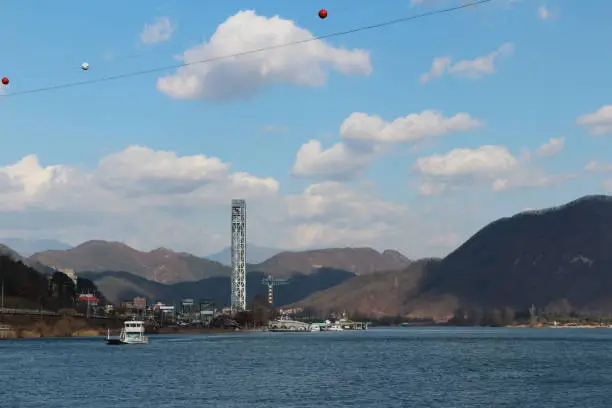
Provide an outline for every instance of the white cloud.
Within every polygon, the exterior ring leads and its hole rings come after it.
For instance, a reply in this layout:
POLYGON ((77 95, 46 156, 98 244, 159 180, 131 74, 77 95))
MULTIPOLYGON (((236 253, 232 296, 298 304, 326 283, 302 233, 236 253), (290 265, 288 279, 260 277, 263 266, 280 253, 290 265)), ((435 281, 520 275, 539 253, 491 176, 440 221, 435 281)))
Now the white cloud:
POLYGON ((159 151, 139 146, 131 146, 122 151, 103 157, 95 169, 88 171, 65 165, 41 166, 36 156, 30 155, 12 165, 0 167, 0 174, 4 175, 12 188, 7 191, 12 199, 0 200, 0 210, 25 210, 32 207, 61 210, 83 209, 110 212, 135 210, 140 206, 162 206, 198 202, 202 205, 218 205, 227 199, 222 195, 235 192, 253 198, 267 194, 275 194, 279 187, 278 182, 271 178, 259 178, 246 173, 230 172, 230 166, 217 158, 211 158, 204 155, 179 156, 172 152, 159 151))
POLYGON ((493 183, 492 188, 493 191, 500 191, 524 187, 545 187, 561 183, 577 176, 573 173, 568 173, 548 174, 540 170, 527 168, 515 174, 509 175, 503 178, 496 179, 493 183))
POLYGON ((298 177, 309 177, 321 179, 346 179, 351 178, 362 171, 366 167, 370 164, 375 157, 377 150, 360 150, 356 148, 352 148, 350 143, 339 142, 327 149, 324 149, 320 141, 314 139, 301 146, 296 156, 296 160, 291 172, 292 175, 298 177))
POLYGON ((358 217, 364 221, 376 221, 391 222, 399 216, 407 214, 407 208, 403 205, 382 201, 366 188, 358 190, 340 182, 328 181, 320 183, 313 184, 306 188, 303 193, 286 197, 288 213, 291 218, 325 221, 342 218, 348 214, 358 217))
POLYGON ((130 191, 131 193, 140 192, 145 195, 172 191, 189 193, 203 186, 216 181, 226 176, 229 165, 216 158, 210 158, 204 155, 199 155, 179 157, 173 152, 157 151, 141 146, 131 146, 124 150, 104 157, 99 163, 96 176, 105 187, 120 190, 130 191))
POLYGON ((558 154, 564 149, 564 143, 565 141, 563 137, 558 138, 552 138, 547 142, 541 145, 537 151, 537 154, 541 156, 548 157, 556 156, 558 154))
POLYGON ((91 239, 120 240, 141 249, 150 249, 162 246, 203 255, 228 246, 227 220, 231 198, 246 198, 249 211, 249 236, 251 241, 262 245, 299 248, 325 245, 395 246, 410 215, 405 205, 383 201, 367 183, 353 187, 337 182, 325 182, 306 187, 303 192, 286 196, 280 193, 279 184, 274 178, 260 177, 244 172, 232 172, 229 164, 218 158, 201 154, 183 155, 135 145, 101 158, 94 169, 85 169, 69 165, 42 165, 34 154, 14 163, 0 167, 0 235, 30 238, 51 237, 75 244, 91 239))
POLYGON ((452 64, 452 59, 449 57, 438 57, 434 58, 430 71, 422 75, 420 79, 421 83, 427 83, 429 80, 440 77, 446 73, 446 74, 473 79, 477 79, 487 75, 493 74, 496 70, 496 63, 502 58, 511 55, 514 51, 514 45, 511 43, 505 43, 494 51, 484 56, 469 60, 462 60, 452 64))
POLYGON ((144 28, 140 34, 140 39, 141 43, 149 45, 158 43, 166 41, 170 39, 175 29, 172 24, 168 17, 160 17, 156 18, 155 22, 150 24, 145 24, 144 28))
POLYGON ((391 122, 387 122, 376 116, 363 113, 352 113, 342 124, 340 130, 340 137, 346 140, 363 140, 377 142, 389 142, 400 143, 404 142, 415 143, 420 142, 427 138, 441 136, 449 133, 470 131, 482 127, 482 122, 473 118, 468 113, 459 113, 449 117, 444 117, 440 112, 429 110, 395 119, 391 122))
POLYGON ((596 111, 592 113, 583 115, 576 120, 576 124, 582 126, 587 127, 592 135, 598 136, 601 135, 612 134, 612 105, 608 105, 600 108, 596 111))
POLYGON ((360 174, 371 162, 388 149, 390 143, 407 143, 416 144, 430 138, 477 129, 484 124, 466 113, 459 113, 449 117, 445 117, 438 111, 424 111, 387 122, 378 116, 355 112, 348 116, 340 127, 339 134, 341 141, 324 150, 320 141, 314 139, 301 146, 296 156, 296 160, 292 170, 292 175, 299 177, 309 177, 321 179, 348 179, 360 174))
POLYGON ((372 71, 368 52, 359 49, 351 50, 335 47, 321 40, 313 40, 314 36, 308 30, 298 27, 293 21, 284 19, 277 16, 269 18, 257 15, 254 11, 242 11, 230 17, 219 26, 208 42, 185 51, 181 59, 187 64, 193 64, 179 68, 175 74, 159 78, 157 85, 160 91, 174 98, 185 99, 205 98, 222 99, 250 96, 266 84, 283 83, 301 86, 323 86, 326 82, 329 68, 346 75, 369 75, 372 71), (221 59, 210 63, 195 64, 196 61, 221 59), (227 56, 241 53, 245 54, 231 58, 220 59, 227 56), (287 46, 282 45, 302 41, 302 44, 287 46), (249 52, 263 48, 269 48, 261 52, 249 52))
MULTIPOLYGON (((230 199, 243 198, 247 200, 249 229, 249 241, 260 245, 285 248, 367 246, 398 249, 410 256, 426 256, 443 255, 452 241, 440 238, 457 231, 454 219, 425 217, 422 208, 409 208, 404 202, 394 202, 382 199, 373 182, 352 184, 328 181, 309 185, 300 191, 284 195, 276 179, 231 170, 233 166, 219 158, 202 154, 185 155, 139 146, 132 146, 100 158, 97 166, 88 169, 66 164, 44 165, 33 155, 0 167, 0 235, 24 238, 53 238, 74 244, 93 239, 118 240, 145 251, 162 246, 203 256, 229 246, 228 220, 230 199)), ((437 214, 436 203, 429 203, 427 208, 437 214)))
POLYGON ((295 247, 328 246, 342 242, 350 246, 368 245, 368 242, 379 240, 381 236, 394 237, 402 234, 403 227, 408 221, 411 214, 405 205, 383 201, 373 192, 365 188, 353 188, 338 182, 324 182, 310 186, 302 193, 297 195, 289 196, 285 199, 289 219, 297 223, 291 228, 290 241, 291 245, 295 247))
POLYGON ((441 77, 447 70, 451 63, 452 59, 449 57, 435 57, 432 63, 432 66, 429 72, 421 75, 420 79, 421 83, 427 83, 431 79, 441 77))
POLYGON ((574 174, 548 174, 533 167, 530 162, 530 155, 526 154, 522 157, 515 156, 504 146, 487 145, 475 149, 463 148, 454 149, 447 153, 420 158, 414 163, 413 170, 420 178, 419 193, 424 196, 438 195, 454 189, 485 185, 489 185, 492 191, 499 191, 521 187, 542 187, 557 183, 572 178, 574 174))
POLYGON ((608 179, 603 182, 603 187, 606 192, 611 193, 612 193, 612 179, 608 179))
POLYGON ((490 176, 495 174, 508 172, 517 167, 519 163, 518 159, 510 153, 505 146, 483 146, 476 149, 461 148, 455 149, 445 154, 426 157, 418 159, 414 166, 414 170, 421 174, 425 175, 442 177, 470 175, 482 175, 490 176))
POLYGON ((61 186, 66 184, 71 177, 72 169, 66 166, 58 165, 55 166, 41 167, 35 155, 29 155, 14 164, 0 167, 0 175, 2 175, 2 187, 4 199, 0 200, 0 211, 5 210, 19 210, 24 208, 29 205, 37 203, 40 196, 46 193, 54 186, 61 186))
MULTIPOLYGON (((230 199, 246 198, 249 215, 249 241, 264 246, 291 248, 343 246, 372 246, 378 249, 396 248, 413 257, 441 255, 487 221, 491 215, 475 211, 469 218, 466 214, 472 208, 455 202, 455 197, 411 203, 410 208, 403 202, 394 202, 382 198, 372 182, 348 183, 329 181, 312 184, 297 192, 283 193, 276 179, 233 170, 230 164, 217 157, 201 154, 180 154, 136 145, 101 157, 94 169, 64 164, 44 165, 33 155, 0 167, 0 235, 27 238, 54 238, 74 244, 91 239, 117 240, 147 251, 161 246, 202 255, 214 252, 229 245, 228 219, 230 199)), ((497 160, 492 163, 481 157, 480 162, 455 164, 421 160, 423 182, 429 182, 430 195, 470 185, 467 181, 481 182, 502 189, 529 182, 533 185, 553 182, 552 177, 530 168, 526 158, 513 156, 507 149, 495 145, 490 151, 497 160)), ((447 155, 457 162, 456 153, 447 155)), ((529 203, 517 203, 522 209, 529 203)), ((467 151, 473 157, 478 157, 477 153, 467 151)))
POLYGON ((585 167, 586 172, 587 171, 594 172, 612 172, 612 163, 600 163, 599 161, 595 160, 591 160, 585 167))

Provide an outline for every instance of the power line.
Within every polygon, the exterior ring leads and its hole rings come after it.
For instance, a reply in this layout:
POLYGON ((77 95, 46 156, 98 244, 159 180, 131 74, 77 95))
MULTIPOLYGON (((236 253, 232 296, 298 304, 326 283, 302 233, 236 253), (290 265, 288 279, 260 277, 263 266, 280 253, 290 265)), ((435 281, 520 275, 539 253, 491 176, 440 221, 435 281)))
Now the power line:
POLYGON ((176 69, 189 66, 209 63, 263 52, 302 44, 335 37, 345 36, 351 34, 385 27, 415 20, 436 15, 444 14, 472 7, 483 5, 495 0, 476 0, 452 7, 435 10, 416 15, 394 19, 371 25, 363 26, 348 30, 331 33, 302 40, 240 52, 232 54, 195 61, 154 68, 122 74, 103 77, 95 79, 79 81, 57 85, 32 89, 13 93, 0 94, 0 97, 7 97, 39 93, 88 85, 144 75, 176 69))
MULTIPOLYGON (((106 64, 130 60, 135 60, 142 57, 163 53, 167 54, 167 50, 163 50, 158 47, 145 49, 135 52, 115 55, 111 50, 107 51, 102 57, 96 58, 84 58, 77 60, 73 57, 68 61, 68 65, 74 68, 82 62, 87 61, 97 71, 101 72, 100 67, 102 67, 106 64)), ((38 78, 42 75, 53 76, 48 74, 51 72, 48 69, 44 71, 35 72, 25 76, 21 75, 19 76, 20 82, 24 83, 23 79, 38 78)), ((351 10, 356 8, 354 3, 350 5, 345 3, 342 7, 334 7, 328 10, 332 12, 335 15, 345 11, 351 10)), ((363 10, 374 6, 379 7, 380 5, 372 2, 369 0, 363 0, 369 2, 365 4, 359 5, 359 9, 363 10)), ((64 66, 61 71, 57 71, 54 73, 66 72, 66 67, 64 66)), ((309 15, 312 16, 312 7, 309 5, 309 15)), ((41 65, 45 64, 37 64, 41 65)))

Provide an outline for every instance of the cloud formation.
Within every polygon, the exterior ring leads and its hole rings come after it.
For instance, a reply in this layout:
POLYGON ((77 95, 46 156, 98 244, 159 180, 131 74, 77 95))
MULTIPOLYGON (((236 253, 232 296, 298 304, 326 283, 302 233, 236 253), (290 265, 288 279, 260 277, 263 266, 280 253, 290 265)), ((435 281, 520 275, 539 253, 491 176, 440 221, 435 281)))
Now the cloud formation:
POLYGON ((402 229, 409 222, 410 213, 407 207, 402 204, 383 201, 373 192, 366 187, 352 188, 342 183, 329 181, 308 186, 301 194, 289 196, 285 200, 288 218, 296 223, 291 229, 292 233, 289 238, 294 245, 300 247, 332 245, 339 242, 344 242, 349 246, 358 245, 365 242, 373 242, 386 235, 396 237, 403 233, 402 229), (361 224, 357 223, 357 218, 361 224))
POLYGON ((306 186, 302 192, 282 195, 278 181, 273 178, 232 171, 230 164, 218 158, 200 154, 182 156, 170 151, 156 150, 143 146, 131 146, 101 158, 95 168, 87 169, 69 165, 42 165, 35 155, 27 156, 15 163, 0 167, 0 236, 31 237, 51 237, 72 243, 93 239, 120 240, 141 249, 151 249, 162 246, 202 255, 216 251, 228 245, 227 220, 229 216, 229 204, 232 198, 246 198, 249 211, 249 240, 262 245, 289 248, 335 245, 394 245, 409 223, 410 213, 405 205, 382 200, 370 186, 362 185, 354 187, 338 182, 324 182, 306 186))
POLYGON ((155 22, 150 24, 145 24, 144 28, 140 34, 140 42, 143 44, 150 45, 162 42, 167 41, 171 38, 175 29, 168 17, 160 17, 155 20, 155 22))
POLYGON ((550 157, 555 156, 562 152, 565 146, 565 139, 562 137, 558 138, 552 138, 547 142, 541 145, 538 149, 536 153, 540 156, 546 157, 550 157))
POLYGON ((496 63, 501 59, 510 55, 514 52, 514 45, 511 43, 506 43, 487 55, 474 58, 470 60, 461 60, 453 64, 451 57, 438 57, 434 58, 430 71, 424 74, 420 77, 420 81, 424 84, 433 79, 438 78, 446 74, 459 77, 474 79, 478 79, 484 76, 493 74, 496 70, 496 63))
POLYGON ((296 156, 296 160, 292 170, 292 175, 299 177, 304 177, 328 180, 344 180, 354 178, 363 172, 372 161, 389 149, 391 145, 401 143, 414 145, 429 139, 454 133, 471 131, 483 127, 483 122, 465 113, 459 113, 446 118, 441 112, 428 110, 398 118, 389 122, 378 116, 359 112, 355 112, 348 116, 340 126, 339 135, 341 140, 328 148, 324 148, 319 140, 314 139, 301 146, 296 156))
POLYGON ((159 78, 157 84, 158 90, 175 99, 231 99, 251 96, 268 84, 281 83, 307 87, 317 87, 325 84, 330 70, 336 71, 346 75, 368 75, 373 72, 368 51, 357 49, 351 50, 335 47, 322 40, 315 40, 313 34, 307 30, 299 27, 292 21, 277 16, 268 18, 257 14, 253 11, 240 11, 219 26, 208 42, 186 50, 180 58, 187 66, 179 68, 175 74, 159 78), (198 61, 216 60, 209 63, 198 63, 198 61), (301 44, 286 46, 285 45, 302 41, 301 44), (229 58, 224 57, 243 53, 242 55, 229 58))
POLYGON ((582 115, 576 121, 577 125, 585 127, 589 130, 590 134, 596 136, 612 134, 612 105, 606 105, 608 106, 603 106, 593 113, 582 115))
POLYGON ((612 172, 612 163, 602 163, 596 160, 592 160, 585 166, 585 170, 591 172, 612 172))
POLYGON ((525 152, 522 156, 513 155, 506 146, 492 145, 487 145, 476 148, 457 148, 443 154, 437 154, 417 159, 413 167, 413 172, 420 178, 419 191, 422 196, 434 196, 453 190, 484 186, 489 186, 492 191, 499 191, 522 187, 542 187, 558 183, 576 176, 570 173, 549 174, 540 170, 533 165, 529 152, 525 152))

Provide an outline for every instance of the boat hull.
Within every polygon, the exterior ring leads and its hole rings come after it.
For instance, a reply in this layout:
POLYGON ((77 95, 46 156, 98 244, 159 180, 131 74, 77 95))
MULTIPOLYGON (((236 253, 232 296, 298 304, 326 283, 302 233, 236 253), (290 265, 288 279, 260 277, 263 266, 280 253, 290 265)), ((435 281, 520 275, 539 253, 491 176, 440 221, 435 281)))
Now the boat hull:
POLYGON ((141 341, 133 341, 135 340, 130 341, 126 341, 119 339, 105 339, 106 343, 109 345, 125 345, 144 344, 148 344, 148 339, 144 339, 141 341))

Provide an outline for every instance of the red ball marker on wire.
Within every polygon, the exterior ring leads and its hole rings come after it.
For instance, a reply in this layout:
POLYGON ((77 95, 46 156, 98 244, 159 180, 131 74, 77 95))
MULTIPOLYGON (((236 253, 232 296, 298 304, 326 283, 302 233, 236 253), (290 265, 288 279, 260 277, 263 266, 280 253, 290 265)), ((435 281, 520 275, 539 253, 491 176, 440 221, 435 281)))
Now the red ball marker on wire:
POLYGON ((2 84, 4 85, 8 85, 9 83, 9 79, 7 77, 3 77, 1 80, 2 84))
POLYGON ((321 9, 318 14, 321 19, 325 19, 328 15, 328 14, 327 10, 323 9, 321 9))

